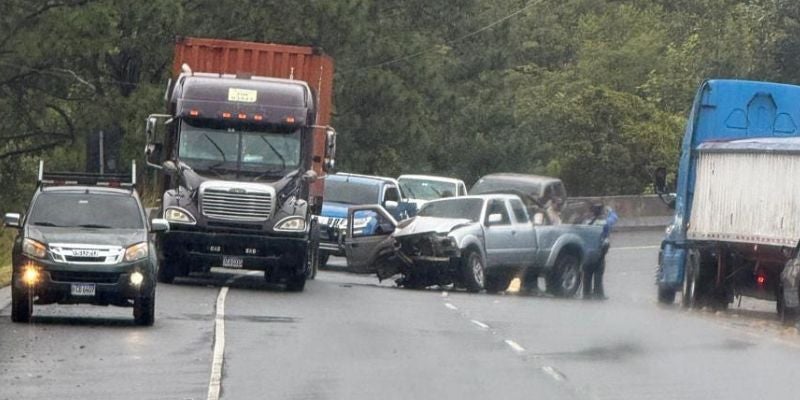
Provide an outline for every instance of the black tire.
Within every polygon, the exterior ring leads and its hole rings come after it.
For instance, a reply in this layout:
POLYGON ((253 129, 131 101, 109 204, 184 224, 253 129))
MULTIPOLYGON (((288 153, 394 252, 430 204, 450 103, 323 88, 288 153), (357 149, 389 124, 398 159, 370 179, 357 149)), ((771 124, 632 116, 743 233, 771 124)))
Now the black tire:
POLYGON ((485 289, 487 293, 493 294, 505 291, 508 287, 512 278, 506 274, 488 274, 485 279, 485 289))
POLYGON ((330 256, 330 254, 326 252, 320 252, 319 257, 318 269, 323 270, 324 270, 328 269, 327 264, 329 260, 330 256))
POLYGON ((319 234, 319 231, 316 219, 312 219, 310 227, 311 237, 307 254, 307 257, 310 263, 307 273, 307 279, 314 280, 316 276, 320 266, 319 234))
POLYGON ((581 270, 580 259, 576 254, 569 252, 562 252, 557 258, 553 267, 546 279, 547 292, 555 296, 567 298, 575 296, 580 287, 581 281, 581 270))
POLYGON ((172 284, 174 280, 178 275, 179 270, 180 266, 178 262, 171 257, 161 257, 160 260, 157 273, 157 280, 161 283, 172 284))
POLYGON ((461 272, 463 285, 468 292, 475 293, 479 292, 484 288, 485 280, 485 263, 480 253, 475 250, 467 250, 461 260, 461 272))
POLYGON ((676 296, 676 290, 671 288, 664 288, 658 287, 658 303, 668 305, 674 304, 676 296))
POLYGON ((722 297, 712 296, 712 292, 714 288, 714 280, 716 272, 715 263, 715 258, 710 254, 692 248, 687 254, 681 300, 681 306, 685 308, 690 308, 699 309, 707 305, 709 305, 716 309, 721 308, 727 308, 727 303, 725 294, 721 293, 722 297))
POLYGON ((681 300, 681 308, 698 308, 700 305, 700 300, 698 296, 697 284, 699 276, 699 253, 695 251, 690 251, 688 255, 684 273, 684 279, 681 300))
POLYGON ((155 310, 155 289, 151 292, 153 293, 137 296, 134 300, 133 314, 135 323, 141 326, 151 326, 154 324, 155 310))
POLYGON ((286 282, 286 290, 290 292, 303 292, 307 280, 305 273, 299 273, 301 274, 296 274, 288 278, 286 282))
POLYGON ((33 302, 31 289, 27 288, 17 288, 12 285, 12 303, 11 318, 13 322, 20 323, 29 323, 33 312, 33 302))

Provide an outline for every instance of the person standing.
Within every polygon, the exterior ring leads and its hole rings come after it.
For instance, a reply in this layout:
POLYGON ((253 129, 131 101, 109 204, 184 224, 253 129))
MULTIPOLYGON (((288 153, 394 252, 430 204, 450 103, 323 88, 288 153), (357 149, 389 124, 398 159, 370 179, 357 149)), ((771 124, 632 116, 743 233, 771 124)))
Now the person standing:
POLYGON ((601 237, 602 242, 601 247, 601 255, 598 261, 584 266, 583 273, 583 299, 594 299, 603 300, 608 298, 605 295, 603 283, 603 277, 605 269, 605 257, 610 247, 610 234, 618 218, 617 214, 611 208, 607 208, 602 204, 594 204, 592 207, 594 216, 586 223, 592 225, 603 224, 603 231, 601 237), (605 218, 601 218, 604 214, 605 218))

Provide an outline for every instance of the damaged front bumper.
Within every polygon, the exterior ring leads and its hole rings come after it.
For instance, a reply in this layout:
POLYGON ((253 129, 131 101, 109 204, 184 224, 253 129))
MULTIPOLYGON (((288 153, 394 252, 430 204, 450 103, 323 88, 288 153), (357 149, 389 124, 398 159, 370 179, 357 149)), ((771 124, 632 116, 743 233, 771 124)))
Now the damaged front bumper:
POLYGON ((396 236, 394 240, 394 250, 389 257, 378 263, 377 274, 381 280, 397 275, 401 275, 397 282, 400 286, 410 286, 421 287, 435 285, 443 285, 453 283, 459 260, 461 255, 461 251, 455 238, 433 232, 396 236))

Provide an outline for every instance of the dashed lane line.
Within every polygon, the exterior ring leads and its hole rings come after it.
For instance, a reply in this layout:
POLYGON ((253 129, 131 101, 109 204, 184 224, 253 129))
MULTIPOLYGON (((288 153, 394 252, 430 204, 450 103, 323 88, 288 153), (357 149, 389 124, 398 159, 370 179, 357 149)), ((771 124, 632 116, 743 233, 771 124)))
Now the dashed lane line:
POLYGON ((488 329, 490 328, 489 325, 486 324, 480 321, 472 319, 470 322, 479 327, 484 329, 488 329))
POLYGON ((448 302, 449 303, 444 303, 445 307, 446 307, 451 310, 458 310, 458 307, 448 302))
POLYGON ((515 351, 519 353, 525 352, 525 348, 520 345, 514 341, 509 339, 504 340, 504 342, 511 348, 515 351))
POLYGON ((542 366, 541 369, 548 375, 555 380, 559 382, 563 382, 566 378, 566 376, 562 373, 553 367, 551 366, 542 366))

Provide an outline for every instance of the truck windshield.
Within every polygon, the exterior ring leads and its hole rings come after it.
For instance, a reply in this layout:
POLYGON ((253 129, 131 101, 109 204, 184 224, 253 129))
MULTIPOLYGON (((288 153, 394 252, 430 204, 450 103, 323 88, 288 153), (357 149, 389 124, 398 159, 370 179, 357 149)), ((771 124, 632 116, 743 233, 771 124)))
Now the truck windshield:
POLYGON ((376 204, 380 202, 380 185, 355 181, 339 180, 330 179, 326 180, 324 192, 324 200, 327 202, 333 202, 356 205, 369 204, 376 204))
POLYGON ((77 228, 75 227, 106 229, 143 229, 143 223, 140 210, 137 201, 132 197, 85 193, 42 193, 35 201, 28 220, 30 225, 39 226, 77 228))
POLYGON ((452 197, 457 193, 457 185, 453 183, 433 180, 403 178, 398 181, 403 190, 410 198, 422 200, 433 200, 441 198, 452 197))
POLYGON ((479 198, 454 198, 428 203, 423 206, 416 216, 458 219, 468 219, 474 222, 479 222, 483 203, 483 200, 479 198))
POLYGON ((274 133, 251 130, 241 127, 208 127, 194 126, 187 123, 182 123, 180 134, 179 153, 180 159, 194 169, 199 171, 206 170, 222 170, 261 173, 270 171, 281 172, 298 168, 300 163, 301 136, 299 130, 291 133, 274 133))

